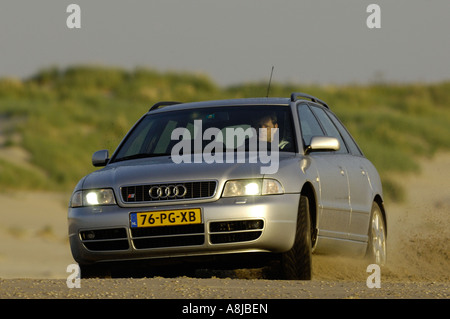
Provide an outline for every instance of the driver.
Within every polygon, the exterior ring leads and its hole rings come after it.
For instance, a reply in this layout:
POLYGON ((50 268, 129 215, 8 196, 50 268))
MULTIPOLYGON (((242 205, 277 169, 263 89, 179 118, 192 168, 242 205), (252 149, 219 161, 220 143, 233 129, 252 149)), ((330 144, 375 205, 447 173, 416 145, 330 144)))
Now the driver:
MULTIPOLYGON (((271 143, 275 133, 277 132, 278 128, 277 116, 273 113, 269 114, 264 115, 258 119, 257 124, 259 128, 263 128, 263 130, 259 130, 259 140, 262 141, 266 141, 267 143, 271 143)), ((279 149, 284 149, 289 143, 289 141, 282 139, 279 143, 279 149)))

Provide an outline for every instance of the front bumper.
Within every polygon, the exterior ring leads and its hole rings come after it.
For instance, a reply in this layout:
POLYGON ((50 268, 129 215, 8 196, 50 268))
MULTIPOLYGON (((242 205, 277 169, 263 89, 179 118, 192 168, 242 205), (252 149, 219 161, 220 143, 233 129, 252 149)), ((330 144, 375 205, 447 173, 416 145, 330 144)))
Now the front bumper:
POLYGON ((299 199, 299 194, 284 194, 249 197, 224 198, 211 202, 164 206, 131 207, 107 206, 69 208, 68 221, 70 246, 75 261, 81 264, 127 260, 156 259, 241 253, 280 253, 289 250, 294 242, 299 199), (174 226, 149 227, 136 229, 130 227, 130 214, 136 212, 144 212, 166 210, 201 208, 202 225, 174 226))

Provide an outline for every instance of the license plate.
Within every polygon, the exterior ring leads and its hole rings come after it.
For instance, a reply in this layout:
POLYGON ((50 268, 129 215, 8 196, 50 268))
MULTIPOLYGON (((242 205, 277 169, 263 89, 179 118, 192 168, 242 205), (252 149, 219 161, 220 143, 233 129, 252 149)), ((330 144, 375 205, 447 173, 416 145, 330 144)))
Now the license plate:
POLYGON ((146 212, 130 213, 130 224, 132 228, 146 227, 165 226, 178 225, 199 224, 202 222, 201 215, 201 210, 198 208, 191 209, 184 209, 174 210, 160 211, 146 212))

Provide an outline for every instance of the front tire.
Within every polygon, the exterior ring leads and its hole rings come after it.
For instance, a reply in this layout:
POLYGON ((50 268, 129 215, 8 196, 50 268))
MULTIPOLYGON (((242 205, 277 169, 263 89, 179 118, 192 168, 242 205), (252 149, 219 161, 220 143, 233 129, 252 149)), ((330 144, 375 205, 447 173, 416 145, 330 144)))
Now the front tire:
POLYGON ((310 218, 309 199, 305 196, 301 196, 300 200, 297 220, 295 240, 292 248, 288 251, 282 254, 281 261, 281 266, 284 277, 290 280, 311 280, 312 276, 312 252, 310 218))

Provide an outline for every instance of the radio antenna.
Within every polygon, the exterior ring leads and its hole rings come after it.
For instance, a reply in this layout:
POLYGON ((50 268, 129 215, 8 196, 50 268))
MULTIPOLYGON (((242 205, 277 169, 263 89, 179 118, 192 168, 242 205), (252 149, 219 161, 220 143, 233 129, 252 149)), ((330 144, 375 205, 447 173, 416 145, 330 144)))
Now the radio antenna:
POLYGON ((272 77, 274 68, 274 66, 272 66, 271 71, 269 82, 268 84, 266 97, 268 98, 269 96, 270 89, 272 77))

